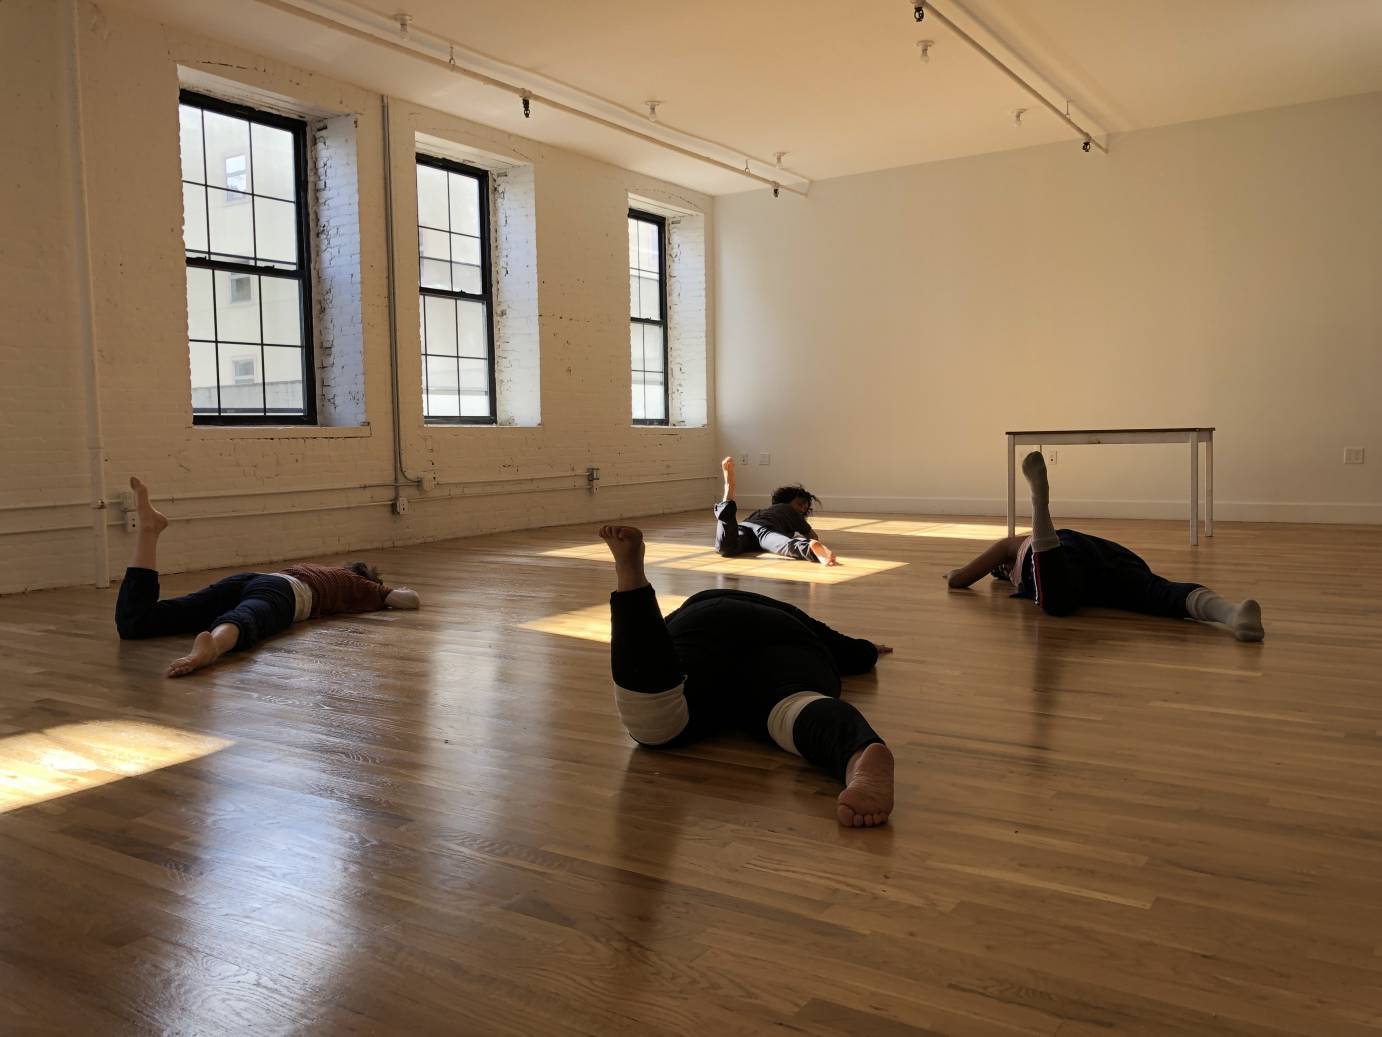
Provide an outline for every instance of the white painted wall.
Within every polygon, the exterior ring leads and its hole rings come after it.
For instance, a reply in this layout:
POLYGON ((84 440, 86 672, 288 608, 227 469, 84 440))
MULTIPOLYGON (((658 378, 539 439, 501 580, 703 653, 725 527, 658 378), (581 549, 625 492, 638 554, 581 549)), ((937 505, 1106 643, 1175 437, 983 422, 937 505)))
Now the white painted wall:
MULTIPOLYGON (((1382 93, 1129 134, 1115 139, 1108 158, 1061 144, 819 182, 807 200, 759 192, 716 199, 717 379, 720 453, 772 452, 772 466, 741 469, 741 497, 750 502, 777 484, 801 479, 835 509, 1001 514, 1004 496, 1005 429, 1217 425, 1217 500, 1221 519, 1382 522, 1382 93), (1344 446, 1367 447, 1365 466, 1343 466, 1344 446)), ((1063 447, 1052 475, 1058 514, 1180 517, 1189 490, 1185 447, 1063 447)))
MULTIPOLYGON (((111 9, 96 18, 84 3, 79 24, 102 406, 105 418, 105 472, 112 497, 130 473, 144 475, 174 521, 160 558, 166 571, 269 561, 553 523, 584 522, 700 506, 713 498, 713 428, 635 429, 630 422, 626 213, 630 193, 708 212, 708 197, 414 105, 395 101, 392 116, 397 222, 399 377, 405 466, 433 484, 412 496, 406 516, 391 515, 392 457, 380 97, 364 90, 111 9), (297 100, 310 110, 347 115, 355 125, 359 236, 332 236, 334 284, 358 283, 361 369, 329 411, 352 423, 309 429, 193 427, 191 417, 179 179, 177 94, 179 65, 297 100), (421 421, 412 146, 419 132, 487 152, 513 155, 531 166, 541 373, 540 427, 424 427, 421 421), (601 486, 593 495, 584 487, 587 464, 601 467, 601 486)), ((0 87, 7 147, 0 193, 0 386, 0 592, 92 582, 94 577, 71 213, 67 189, 73 171, 65 143, 70 117, 62 90, 62 0, 11 0, 0 7, 0 87)), ((110 568, 117 577, 130 545, 117 508, 109 513, 110 568)), ((346 200, 328 198, 338 221, 351 212, 346 200)))

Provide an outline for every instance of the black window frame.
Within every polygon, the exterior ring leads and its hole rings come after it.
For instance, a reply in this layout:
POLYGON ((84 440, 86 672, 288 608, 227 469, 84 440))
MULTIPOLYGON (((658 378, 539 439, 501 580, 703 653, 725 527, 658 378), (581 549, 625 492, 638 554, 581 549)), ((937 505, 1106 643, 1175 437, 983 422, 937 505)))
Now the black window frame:
MULTIPOLYGON (((423 287, 419 268, 418 290, 422 309, 421 320, 425 328, 426 314, 422 297, 429 296, 484 303, 486 319, 489 415, 432 416, 427 414, 427 357, 447 354, 427 354, 425 333, 419 343, 423 383, 423 422, 425 426, 498 425, 497 406, 494 316, 491 251, 490 208, 491 204, 489 171, 454 160, 419 152, 415 154, 416 163, 477 180, 479 195, 479 222, 481 285, 481 293, 423 287)), ((421 212, 417 215, 419 267, 421 263, 421 212)), ((433 230, 451 235, 452 229, 426 227, 433 230)))
MULTIPOLYGON (((659 320, 630 316, 630 323, 659 327, 662 333, 664 417, 660 419, 630 418, 635 426, 667 427, 671 424, 670 405, 670 383, 667 299, 667 217, 629 207, 628 219, 653 224, 657 228, 659 249, 659 320)), ((631 379, 633 370, 631 365, 631 379)))
MULTIPOLYGON (((213 280, 213 321, 215 317, 215 272, 237 273, 295 279, 299 282, 300 324, 303 376, 303 413, 299 415, 268 414, 246 415, 220 413, 219 337, 217 341, 217 415, 193 413, 193 425, 261 426, 314 425, 318 423, 315 346, 312 324, 312 265, 308 181, 307 121, 181 88, 178 103, 287 131, 294 136, 294 175, 298 260, 296 272, 287 271, 272 265, 212 258, 210 246, 208 197, 208 254, 203 257, 184 254, 186 267, 211 270, 213 280)), ((251 132, 246 162, 248 170, 253 167, 253 136, 251 132)), ((205 135, 203 130, 203 177, 210 177, 206 166, 205 135)), ((264 369, 265 407, 267 412, 267 367, 261 364, 264 369)), ((259 296, 262 335, 262 281, 259 296)))

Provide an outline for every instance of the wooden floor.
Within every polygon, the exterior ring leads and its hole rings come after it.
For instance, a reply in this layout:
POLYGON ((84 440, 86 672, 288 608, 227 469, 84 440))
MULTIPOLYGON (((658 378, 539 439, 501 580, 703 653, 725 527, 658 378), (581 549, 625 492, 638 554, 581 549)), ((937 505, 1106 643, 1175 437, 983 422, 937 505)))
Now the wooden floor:
MULTIPOLYGON (((3 1034, 925 1034, 1382 1034, 1382 528, 1227 525, 1193 550, 1180 523, 1082 522, 1139 549, 1164 574, 1263 600, 1268 641, 1250 647, 1209 626, 1098 612, 1054 621, 990 583, 950 593, 939 575, 1002 533, 997 520, 823 520, 847 565, 837 572, 771 559, 729 565, 706 555, 708 515, 648 519, 655 585, 669 596, 741 585, 795 602, 843 630, 897 646, 875 675, 847 682, 847 691, 897 753, 900 804, 886 830, 840 830, 830 780, 776 749, 734 737, 669 754, 633 748, 614 714, 605 643, 611 569, 587 528, 548 529, 375 553, 388 578, 420 590, 425 608, 314 623, 184 681, 163 680, 160 670, 188 641, 118 642, 110 619, 115 589, 39 593, 0 599, 0 1026, 3 1034)), ((201 586, 207 573, 166 578, 165 593, 201 586)))

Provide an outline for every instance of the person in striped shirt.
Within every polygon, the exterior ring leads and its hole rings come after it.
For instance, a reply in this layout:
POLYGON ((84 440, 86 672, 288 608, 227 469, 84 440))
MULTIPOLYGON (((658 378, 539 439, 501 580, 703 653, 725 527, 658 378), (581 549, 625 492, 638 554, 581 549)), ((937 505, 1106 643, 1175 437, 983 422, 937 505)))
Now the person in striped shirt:
POLYGON ((965 566, 944 574, 951 589, 967 588, 987 574, 1014 584, 1013 597, 1031 599, 1050 616, 1067 616, 1081 607, 1104 607, 1169 618, 1190 618, 1226 626, 1240 642, 1261 642, 1265 636, 1260 605, 1254 598, 1232 603, 1201 584, 1170 581, 1154 573, 1143 559, 1121 544, 1069 529, 1055 530, 1049 507, 1049 480, 1043 455, 1035 450, 1025 457, 1021 469, 1030 486, 1033 509, 1032 535, 1002 538, 965 566))
POLYGON ((346 566, 326 566, 309 563, 293 564, 273 573, 246 572, 228 576, 203 589, 176 598, 160 599, 156 563, 157 543, 169 520, 151 505, 147 487, 137 478, 129 479, 136 497, 138 524, 135 549, 120 588, 115 611, 116 629, 123 640, 197 632, 192 651, 170 663, 166 676, 181 677, 214 662, 227 651, 248 649, 299 621, 342 613, 377 611, 384 608, 418 609, 420 597, 409 588, 385 586, 375 569, 362 561, 346 566))

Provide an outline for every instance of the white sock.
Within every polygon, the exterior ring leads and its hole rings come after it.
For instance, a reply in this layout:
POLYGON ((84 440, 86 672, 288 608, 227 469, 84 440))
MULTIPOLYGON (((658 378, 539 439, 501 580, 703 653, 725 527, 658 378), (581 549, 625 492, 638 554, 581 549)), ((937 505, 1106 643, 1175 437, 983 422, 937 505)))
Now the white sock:
POLYGON ((1237 640, 1248 642, 1262 641, 1265 636, 1259 603, 1252 599, 1247 599, 1240 603, 1229 602, 1208 588, 1200 587, 1191 592, 1186 601, 1186 611, 1191 618, 1223 624, 1231 628, 1237 640))
POLYGON ((1022 465, 1023 473, 1029 484, 1033 511, 1032 526, 1032 547, 1035 552, 1042 552, 1060 546, 1049 508, 1049 485, 1044 458, 1040 452, 1034 450, 1024 458, 1022 465))

